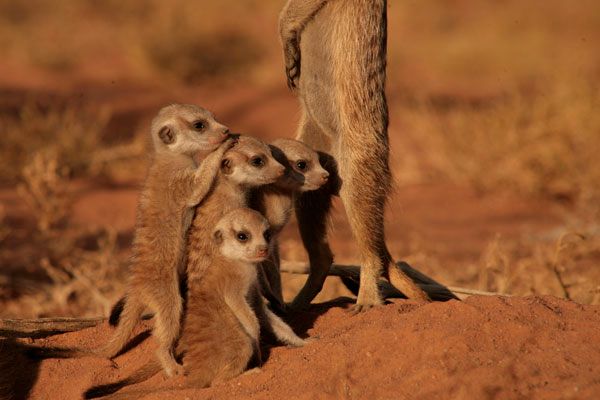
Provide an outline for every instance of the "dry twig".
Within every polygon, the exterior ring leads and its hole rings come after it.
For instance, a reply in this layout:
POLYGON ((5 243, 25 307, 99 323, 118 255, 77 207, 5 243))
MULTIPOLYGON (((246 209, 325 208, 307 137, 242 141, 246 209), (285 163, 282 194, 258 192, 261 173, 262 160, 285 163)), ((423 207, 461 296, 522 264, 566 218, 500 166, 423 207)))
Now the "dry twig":
MULTIPOLYGON (((447 287, 443 285, 419 271, 415 269, 405 262, 400 261, 395 264, 397 268, 399 268, 418 284, 433 300, 446 301, 452 299, 462 299, 470 295, 507 295, 499 292, 490 292, 458 287, 447 287)), ((330 269, 328 275, 340 277, 347 288, 356 294, 358 291, 360 272, 360 267, 355 265, 347 265, 333 264, 330 269)), ((308 274, 309 270, 308 265, 302 262, 281 261, 281 272, 296 274, 308 274)), ((383 279, 379 281, 379 288, 384 298, 403 298, 407 297, 387 281, 383 279)))

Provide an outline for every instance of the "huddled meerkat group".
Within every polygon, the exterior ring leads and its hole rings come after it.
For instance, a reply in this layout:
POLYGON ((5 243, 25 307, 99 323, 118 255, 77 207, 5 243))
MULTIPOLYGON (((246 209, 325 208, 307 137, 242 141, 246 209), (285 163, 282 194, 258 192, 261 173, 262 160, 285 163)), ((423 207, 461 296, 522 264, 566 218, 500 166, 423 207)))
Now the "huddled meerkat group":
POLYGON ((154 314, 153 335, 158 343, 156 358, 124 380, 91 388, 85 395, 90 398, 107 395, 126 385, 144 380, 162 370, 169 376, 186 374, 190 385, 202 387, 239 375, 251 364, 261 365, 260 338, 261 326, 283 343, 292 346, 301 346, 306 343, 279 317, 266 304, 279 312, 284 311, 276 237, 290 218, 295 193, 318 189, 328 181, 329 173, 321 166, 318 153, 302 143, 291 139, 279 139, 269 145, 253 137, 228 133, 229 129, 215 120, 209 111, 193 105, 172 104, 162 109, 154 119, 150 130, 153 146, 152 160, 140 197, 126 294, 113 308, 110 320, 115 329, 107 343, 96 349, 68 348, 32 348, 29 353, 47 357, 116 356, 122 351, 145 310, 154 314))
POLYGON ((145 380, 162 369, 168 376, 187 374, 189 385, 203 387, 239 375, 251 365, 261 365, 260 328, 270 330, 279 341, 295 347, 306 344, 278 315, 289 309, 304 309, 320 291, 334 258, 325 232, 333 196, 341 196, 361 257, 360 286, 355 311, 359 312, 383 303, 376 283, 381 274, 410 298, 428 302, 428 296, 398 268, 391 268, 393 260, 385 244, 383 212, 392 181, 389 166, 388 114, 385 91, 387 23, 386 0, 288 0, 280 15, 279 24, 288 85, 298 95, 303 112, 296 140, 280 139, 268 145, 255 138, 233 134, 208 111, 196 106, 175 104, 162 108, 152 123, 153 160, 140 197, 127 292, 114 306, 109 321, 115 327, 113 336, 99 349, 59 348, 37 348, 33 354, 63 357, 98 355, 112 358, 122 351, 145 310, 154 313, 154 335, 158 343, 157 357, 123 380, 90 388, 86 393, 86 399, 108 395, 129 384, 145 380), (306 285, 288 306, 283 301, 279 264, 278 236, 295 210, 302 239, 309 256, 310 272, 306 285))

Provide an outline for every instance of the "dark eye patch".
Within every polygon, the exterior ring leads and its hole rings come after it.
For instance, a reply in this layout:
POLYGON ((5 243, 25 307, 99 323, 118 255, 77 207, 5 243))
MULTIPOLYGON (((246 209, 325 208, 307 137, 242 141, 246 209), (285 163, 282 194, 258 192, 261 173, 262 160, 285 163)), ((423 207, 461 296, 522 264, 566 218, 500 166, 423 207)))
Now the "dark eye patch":
POLYGON ((263 157, 259 156, 256 156, 250 159, 250 164, 255 167, 262 167, 265 165, 265 161, 263 157))
POLYGON ((207 125, 207 121, 203 120, 200 120, 196 121, 192 124, 195 130, 201 131, 205 130, 208 124, 207 125))
POLYGON ((271 240, 272 235, 270 231, 271 230, 265 230, 265 232, 263 234, 264 239, 268 242, 271 240))
POLYGON ((242 231, 236 234, 236 237, 239 242, 245 242, 249 240, 250 234, 246 232, 242 231))
POLYGON ((304 160, 300 160, 296 161, 296 168, 300 171, 305 171, 308 167, 308 162, 304 160))

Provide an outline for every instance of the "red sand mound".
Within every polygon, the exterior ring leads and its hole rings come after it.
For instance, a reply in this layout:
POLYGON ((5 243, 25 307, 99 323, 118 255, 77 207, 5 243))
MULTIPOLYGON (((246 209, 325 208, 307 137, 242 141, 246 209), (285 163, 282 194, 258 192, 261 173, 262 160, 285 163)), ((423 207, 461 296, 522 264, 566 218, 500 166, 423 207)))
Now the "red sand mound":
MULTIPOLYGON (((130 393, 151 390, 143 399, 233 399, 314 398, 415 399, 447 398, 464 399, 517 399, 526 398, 555 399, 600 399, 600 307, 583 305, 550 297, 472 297, 463 302, 455 301, 422 305, 409 301, 401 301, 354 316, 346 311, 348 303, 341 301, 316 305, 308 312, 294 316, 290 322, 297 331, 319 339, 303 348, 274 347, 267 350, 267 360, 261 372, 242 376, 231 381, 208 389, 181 389, 182 378, 168 380, 160 374, 146 382, 122 390, 130 393)), ((34 399, 77 399, 90 385, 108 382, 125 376, 152 357, 153 340, 145 340, 130 351, 116 359, 119 369, 106 360, 88 358, 76 360, 46 360, 38 364, 19 361, 20 382, 30 385, 30 397, 34 399)), ((54 345, 75 344, 89 346, 100 344, 110 332, 107 325, 45 339, 35 340, 35 344, 54 345)))

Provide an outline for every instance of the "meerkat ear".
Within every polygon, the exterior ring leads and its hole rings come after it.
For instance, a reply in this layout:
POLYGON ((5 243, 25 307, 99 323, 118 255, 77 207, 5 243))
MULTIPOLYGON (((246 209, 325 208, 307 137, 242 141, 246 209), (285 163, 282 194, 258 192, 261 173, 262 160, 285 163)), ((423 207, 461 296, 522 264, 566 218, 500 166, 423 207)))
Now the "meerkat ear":
POLYGON ((227 175, 231 174, 232 172, 232 160, 228 158, 224 158, 221 162, 221 170, 227 175))
POLYGON ((217 244, 221 244, 223 241, 222 231, 220 230, 216 230, 213 235, 213 237, 215 241, 217 244))
POLYGON ((159 137, 164 144, 171 144, 173 143, 175 139, 175 135, 172 129, 168 126, 164 126, 159 130, 158 135, 159 137))

